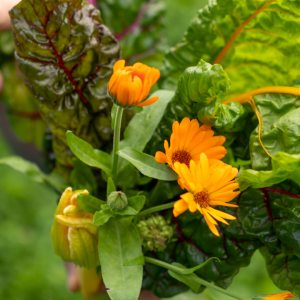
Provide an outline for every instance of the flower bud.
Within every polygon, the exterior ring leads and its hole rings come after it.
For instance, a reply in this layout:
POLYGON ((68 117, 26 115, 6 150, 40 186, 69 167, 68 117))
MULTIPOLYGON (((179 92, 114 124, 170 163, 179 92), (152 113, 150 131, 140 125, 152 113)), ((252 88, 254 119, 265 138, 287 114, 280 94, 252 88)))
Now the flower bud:
POLYGON ((163 251, 167 246, 167 245, 171 240, 174 233, 173 227, 160 215, 155 215, 157 216, 152 216, 147 219, 141 221, 137 224, 141 236, 143 241, 143 245, 145 249, 152 251, 163 251))
POLYGON ((88 194, 87 190, 72 191, 71 187, 66 188, 61 197, 56 210, 54 220, 51 231, 51 235, 53 244, 56 254, 60 256, 67 261, 71 261, 80 266, 87 268, 93 268, 99 265, 97 245, 97 228, 93 223, 93 214, 79 210, 77 201, 77 197, 81 194, 88 194))
POLYGON ((160 76, 160 73, 158 69, 150 67, 144 64, 140 63, 136 63, 132 66, 125 66, 125 60, 118 60, 115 64, 113 70, 113 74, 110 79, 108 85, 108 90, 110 94, 114 99, 117 104, 121 106, 146 106, 151 104, 158 100, 158 96, 155 96, 149 99, 145 100, 149 93, 152 86, 156 83, 160 76))
POLYGON ((124 193, 120 191, 115 191, 111 193, 110 193, 109 197, 108 195, 107 203, 110 208, 114 211, 120 211, 127 207, 128 203, 127 197, 126 197, 125 193, 124 193))

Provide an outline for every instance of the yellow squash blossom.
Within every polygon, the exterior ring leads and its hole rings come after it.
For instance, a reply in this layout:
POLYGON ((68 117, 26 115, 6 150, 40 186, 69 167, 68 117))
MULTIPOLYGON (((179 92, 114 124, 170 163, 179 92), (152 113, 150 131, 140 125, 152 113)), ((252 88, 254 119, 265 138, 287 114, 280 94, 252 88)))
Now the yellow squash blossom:
POLYGON ((170 137, 170 146, 166 139, 164 142, 165 153, 158 151, 156 152, 155 157, 156 161, 160 163, 168 163, 170 167, 174 169, 174 162, 185 163, 188 167, 191 160, 198 161, 200 153, 205 153, 209 159, 222 159, 226 154, 226 149, 222 146, 225 141, 225 136, 214 136, 214 132, 210 126, 204 125, 200 126, 197 120, 195 119, 184 118, 179 124, 176 120, 173 124, 172 129, 172 133, 170 137))
POLYGON ((173 211, 173 215, 176 217, 188 210, 193 213, 199 211, 203 216, 211 232, 217 236, 220 236, 216 226, 218 221, 228 225, 226 219, 231 220, 237 219, 233 216, 214 208, 214 206, 221 206, 238 207, 234 204, 228 203, 236 197, 239 193, 237 190, 239 186, 235 179, 238 172, 237 169, 220 161, 209 161, 207 155, 202 153, 198 162, 191 160, 189 169, 186 164, 175 162, 174 169, 179 176, 178 180, 181 187, 187 190, 187 193, 181 194, 181 199, 175 202, 173 211))
POLYGON ((57 254, 67 261, 71 261, 80 266, 87 268, 91 268, 96 267, 99 263, 98 259, 97 240, 97 228, 93 223, 93 215, 90 213, 81 211, 78 207, 77 197, 82 194, 88 195, 88 190, 83 190, 73 191, 71 187, 66 188, 61 197, 56 210, 54 222, 52 226, 51 233, 53 245, 56 253, 57 254))
POLYGON ((110 79, 108 85, 108 90, 111 96, 113 96, 118 105, 123 106, 146 106, 151 104, 158 100, 157 95, 149 99, 145 100, 149 93, 152 86, 156 83, 160 76, 160 72, 158 69, 150 67, 144 64, 140 63, 136 63, 132 66, 125 66, 125 60, 119 60, 114 64, 113 73, 110 79))
POLYGON ((291 299, 295 296, 292 293, 288 292, 284 292, 276 294, 266 296, 261 299, 265 300, 282 300, 291 299))

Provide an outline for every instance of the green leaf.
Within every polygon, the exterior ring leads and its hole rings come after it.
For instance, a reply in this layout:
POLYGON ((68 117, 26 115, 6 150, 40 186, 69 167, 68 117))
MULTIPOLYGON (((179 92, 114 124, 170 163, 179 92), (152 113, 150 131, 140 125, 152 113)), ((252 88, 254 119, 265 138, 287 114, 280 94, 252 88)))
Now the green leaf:
POLYGON ((300 273, 299 268, 300 260, 299 256, 282 253, 273 254, 269 252, 265 247, 261 251, 266 260, 267 269, 270 276, 273 281, 278 287, 282 289, 291 291, 297 295, 300 295, 300 282, 299 284, 300 273))
POLYGON ((167 166, 162 164, 157 163, 153 157, 149 155, 135 150, 130 148, 119 150, 118 154, 125 159, 135 166, 143 175, 151 177, 156 179, 169 181, 177 179, 177 175, 167 166))
POLYGON ((103 151, 96 149, 93 148, 89 143, 78 137, 70 131, 66 132, 67 140, 68 145, 76 157, 89 166, 98 168, 102 170, 107 174, 111 174, 111 158, 109 154, 103 151))
POLYGON ((108 222, 99 228, 99 246, 98 244, 100 262, 103 279, 105 285, 108 290, 107 292, 112 300, 134 300, 138 299, 140 292, 142 283, 143 271, 143 267, 140 263, 140 259, 143 255, 141 247, 141 241, 137 230, 134 224, 131 223, 131 218, 122 218, 120 219, 112 219, 108 222))
MULTIPOLYGON (((288 153, 289 154, 300 154, 300 122, 299 118, 300 114, 300 97, 298 96, 282 94, 264 94, 262 95, 255 96, 255 103, 260 115, 262 119, 262 128, 261 139, 263 144, 270 154, 273 156, 279 151, 288 153)), ((258 170, 265 170, 271 168, 271 159, 265 152, 258 140, 258 127, 256 130, 252 132, 249 143, 250 147, 250 153, 252 161, 252 168, 258 170)))
POLYGON ((102 204, 101 210, 98 211, 94 214, 93 223, 98 226, 102 226, 108 222, 113 216, 114 214, 105 203, 103 206, 102 204))
POLYGON ((16 51, 15 55, 22 73, 28 86, 39 102, 39 107, 41 114, 54 135, 53 142, 53 147, 56 157, 57 166, 66 172, 72 164, 72 156, 66 144, 65 131, 70 130, 97 148, 103 147, 111 140, 112 132, 110 125, 110 110, 112 103, 107 94, 107 81, 111 74, 111 70, 114 62, 119 56, 119 47, 116 40, 102 22, 99 11, 85 0, 63 0, 43 1, 21 0, 10 12, 16 51))
POLYGON ((0 99, 4 101, 6 107, 6 111, 9 119, 9 122, 15 134, 21 139, 26 142, 33 143, 41 150, 43 147, 46 126, 44 120, 42 120, 41 115, 39 111, 38 104, 24 83, 21 75, 15 64, 16 63, 6 63, 0 68, 3 75, 5 84, 3 86, 3 92, 0 96, 0 99))
POLYGON ((108 177, 107 184, 107 191, 106 196, 108 197, 112 192, 116 191, 116 188, 113 180, 112 177, 108 177))
POLYGON ((165 15, 165 3, 160 1, 155 1, 146 3, 142 0, 126 0, 126 2, 121 0, 107 1, 102 1, 98 0, 97 3, 100 8, 104 21, 114 33, 116 37, 120 42, 122 50, 122 55, 126 60, 137 61, 135 55, 139 56, 139 59, 145 59, 160 63, 163 50, 163 46, 166 42, 164 35, 165 27, 163 26, 165 22, 164 13, 165 15), (148 35, 140 34, 146 31, 148 35), (124 10, 126 10, 126 14, 124 14, 124 10))
POLYGON ((251 169, 245 169, 240 171, 239 178, 239 184, 242 191, 250 187, 255 188, 259 188, 271 186, 289 179, 293 181, 298 184, 300 184, 300 154, 296 154, 294 155, 283 152, 277 152, 272 158, 272 170, 266 171, 258 171, 251 169))
POLYGON ((143 195, 137 195, 128 198, 128 205, 135 209, 138 213, 144 206, 146 201, 146 197, 143 195))
POLYGON ((151 106, 145 108, 140 112, 135 114, 135 115, 129 123, 124 133, 124 138, 120 144, 120 149, 125 149, 123 148, 129 147, 133 148, 139 151, 143 151, 146 145, 151 138, 156 128, 160 122, 165 112, 166 108, 168 104, 174 96, 174 92, 166 90, 157 90, 151 97, 155 95, 159 97, 159 100, 151 106))
MULTIPOLYGON (((106 202, 90 195, 80 194, 77 198, 78 208, 84 211, 90 212, 91 213, 95 213, 95 212, 100 210, 101 209, 101 205, 105 204, 106 202)), ((98 225, 100 224, 95 224, 98 225)))
POLYGON ((281 85, 291 85, 299 75, 300 62, 297 58, 300 54, 300 42, 298 38, 300 8, 297 1, 266 1, 256 0, 250 1, 228 0, 217 0, 200 10, 197 17, 188 28, 183 38, 167 55, 165 76, 166 84, 174 84, 180 75, 186 68, 197 64, 201 58, 211 63, 221 63, 232 82, 231 94, 236 94, 264 86, 281 85), (218 56, 223 50, 225 55, 222 57, 218 56))
POLYGON ((0 164, 5 165, 6 165, 19 172, 25 175, 32 180, 39 183, 44 183, 49 185, 57 191, 60 192, 66 187, 66 183, 65 181, 60 175, 53 173, 49 175, 44 174, 38 167, 37 165, 18 156, 9 156, 0 159, 0 164))
POLYGON ((97 183, 94 175, 90 167, 85 164, 79 160, 78 159, 74 159, 74 167, 70 175, 70 185, 75 189, 86 189, 92 194, 96 192, 97 190, 97 183))

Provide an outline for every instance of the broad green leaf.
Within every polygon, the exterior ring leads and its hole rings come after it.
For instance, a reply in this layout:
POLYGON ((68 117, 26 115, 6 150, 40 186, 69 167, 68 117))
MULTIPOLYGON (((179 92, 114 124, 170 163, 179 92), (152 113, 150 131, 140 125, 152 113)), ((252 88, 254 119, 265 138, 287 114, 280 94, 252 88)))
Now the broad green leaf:
POLYGON ((18 156, 9 156, 0 159, 0 164, 6 165, 19 172, 25 175, 32 180, 39 183, 44 183, 48 185, 59 193, 65 188, 67 183, 65 181, 61 176, 55 173, 52 173, 48 175, 43 173, 38 167, 37 165, 18 156))
POLYGON ((165 112, 166 108, 168 104, 174 96, 174 91, 160 90, 154 93, 151 97, 155 95, 159 97, 159 100, 151 106, 143 108, 141 112, 137 113, 128 124, 124 133, 124 138, 120 144, 120 149, 124 148, 129 147, 133 148, 139 151, 143 151, 146 145, 149 141, 154 133, 156 128, 160 122, 165 112))
MULTIPOLYGON (((285 152, 289 154, 300 154, 300 96, 277 94, 266 94, 261 95, 255 96, 255 103, 262 120, 262 126, 261 139, 263 144, 272 157, 278 152, 285 152)), ((258 170, 266 170, 271 168, 271 160, 262 147, 258 139, 258 127, 251 135, 249 143, 250 145, 250 153, 252 161, 252 168, 258 170)))
POLYGON ((257 188, 267 187, 284 181, 288 179, 300 184, 300 154, 294 154, 294 155, 283 152, 277 152, 272 158, 272 169, 267 171, 259 171, 251 169, 243 169, 239 174, 239 181, 240 189, 243 190, 247 189, 248 187, 257 188))
POLYGON ((143 255, 141 247, 141 241, 135 225, 131 223, 131 218, 121 218, 119 219, 111 219, 105 224, 99 227, 99 244, 98 246, 101 269, 103 280, 109 295, 112 300, 134 300, 138 299, 141 289, 143 274, 143 267, 140 263, 140 259, 143 255), (136 260, 136 264, 132 263, 136 260))
POLYGON ((15 134, 21 139, 26 142, 34 143, 39 149, 43 149, 44 137, 46 127, 39 111, 38 104, 24 83, 21 75, 15 64, 11 62, 12 63, 7 63, 1 68, 1 72, 4 78, 4 86, 3 93, 0 94, 0 99, 5 102, 6 110, 10 124, 15 134))
POLYGON ((0 159, 0 164, 6 165, 10 167, 19 172, 24 174, 30 178, 34 181, 41 183, 43 182, 46 175, 39 169, 37 165, 18 156, 9 156, 0 159))
POLYGON ((26 82, 32 92, 38 100, 41 114, 54 135, 53 142, 53 147, 56 157, 58 167, 67 172, 72 164, 72 158, 67 146, 65 134, 66 130, 71 130, 76 134, 98 148, 105 146, 112 136, 110 124, 110 109, 112 104, 107 95, 107 81, 111 73, 112 65, 119 56, 119 47, 117 42, 110 32, 102 23, 99 11, 85 0, 63 0, 43 1, 21 0, 10 12, 15 42, 17 60, 26 82))
MULTIPOLYGON (((80 194, 77 198, 78 208, 84 211, 90 212, 91 213, 95 213, 95 212, 100 210, 101 209, 101 205, 105 204, 106 202, 90 195, 80 194)), ((98 225, 97 223, 96 225, 98 225)))
POLYGON ((67 142, 69 147, 76 157, 89 166, 98 168, 102 170, 107 174, 111 174, 111 158, 109 154, 103 151, 96 149, 93 148, 89 143, 78 137, 70 131, 68 131, 66 135, 67 137, 67 142))
POLYGON ((263 248, 261 251, 265 258, 268 272, 271 278, 276 285, 283 290, 287 290, 291 291, 297 295, 300 295, 300 282, 299 280, 300 276, 300 272, 299 268, 300 260, 299 256, 282 253, 278 253, 272 254, 267 249, 263 248))
POLYGON ((130 148, 126 148, 118 151, 118 155, 125 159, 135 166, 143 175, 151 177, 157 179, 170 181, 178 179, 176 173, 171 170, 168 166, 161 164, 157 163, 153 157, 149 155, 135 150, 130 148))
POLYGON ((216 0, 200 10, 197 17, 187 30, 183 38, 167 55, 165 77, 168 84, 172 84, 186 68, 197 64, 201 58, 211 63, 221 63, 232 82, 231 94, 236 94, 264 86, 281 85, 291 85, 299 75, 300 62, 298 58, 300 53, 298 34, 300 26, 300 8, 297 1, 290 1, 280 0, 276 1, 260 0, 243 1, 237 0, 216 0))

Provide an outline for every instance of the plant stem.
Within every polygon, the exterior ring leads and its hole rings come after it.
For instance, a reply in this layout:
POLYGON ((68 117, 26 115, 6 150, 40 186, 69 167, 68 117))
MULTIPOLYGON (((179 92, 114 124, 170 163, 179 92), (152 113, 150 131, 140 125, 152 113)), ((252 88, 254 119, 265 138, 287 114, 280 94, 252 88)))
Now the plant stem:
MULTIPOLYGON (((184 274, 182 268, 176 266, 154 258, 145 256, 145 262, 153 264, 164 268, 179 274, 186 275, 188 274, 184 274)), ((240 300, 244 300, 244 299, 236 295, 231 293, 226 290, 211 283, 199 277, 197 277, 197 280, 199 283, 200 284, 213 289, 219 292, 227 295, 235 299, 240 300)))
POLYGON ((121 128, 122 117, 123 113, 123 109, 121 106, 117 106, 117 108, 114 123, 114 129, 113 127, 114 132, 113 141, 112 160, 112 176, 115 181, 116 179, 117 173, 118 159, 118 155, 117 153, 119 149, 120 136, 121 128))
POLYGON ((156 206, 143 210, 139 215, 139 217, 145 216, 145 215, 160 211, 168 209, 173 207, 175 202, 172 202, 168 203, 156 206))
POLYGON ((238 102, 242 104, 248 103, 252 98, 253 97, 260 94, 272 93, 289 94, 300 96, 300 89, 299 87, 279 86, 269 86, 260 88, 241 94, 229 99, 224 101, 225 105, 231 102, 238 102))

